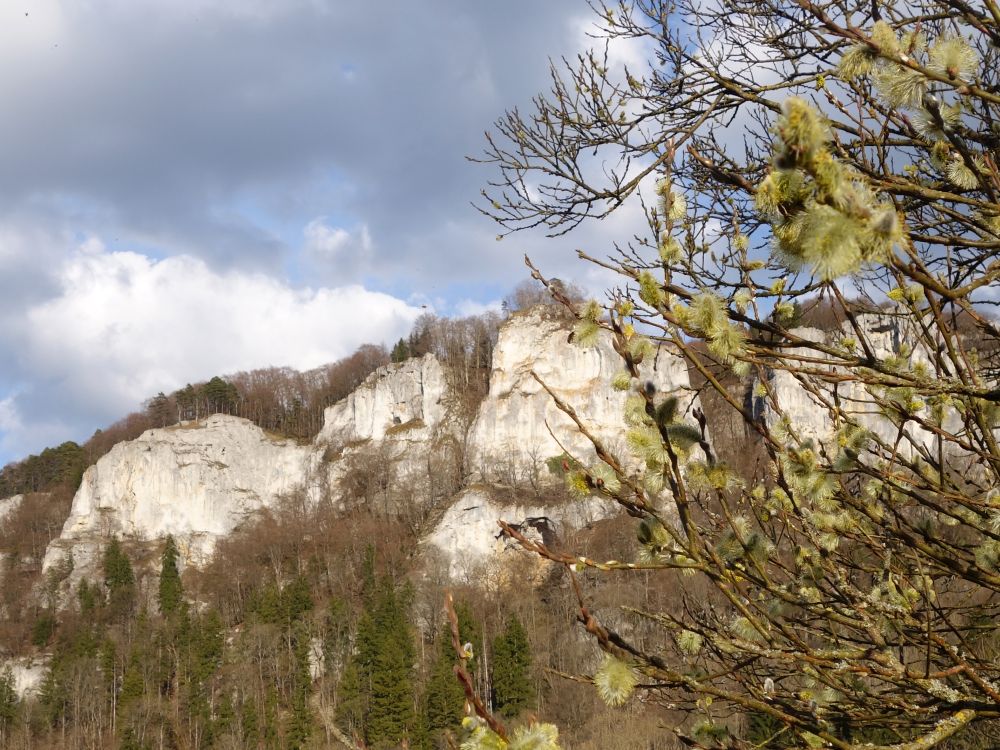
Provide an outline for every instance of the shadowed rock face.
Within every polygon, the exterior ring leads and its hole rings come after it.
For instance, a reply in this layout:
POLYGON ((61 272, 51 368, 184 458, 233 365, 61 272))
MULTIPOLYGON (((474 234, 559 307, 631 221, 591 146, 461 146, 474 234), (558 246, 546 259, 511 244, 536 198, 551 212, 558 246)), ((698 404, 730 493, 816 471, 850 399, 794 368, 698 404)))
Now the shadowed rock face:
MULTIPOLYGON (((500 330, 489 390, 467 435, 449 410, 455 401, 441 364, 431 355, 379 368, 349 396, 326 410, 323 428, 311 446, 273 437, 244 419, 217 414, 201 422, 150 430, 135 440, 119 444, 86 473, 60 537, 49 546, 43 567, 46 571, 73 556, 70 585, 99 566, 100 550, 110 534, 151 542, 172 533, 186 562, 200 563, 211 553, 215 543, 260 509, 273 506, 284 495, 301 490, 312 501, 350 502, 346 479, 359 460, 366 460, 408 492, 412 503, 433 501, 457 509, 467 506, 466 492, 450 500, 432 497, 414 476, 426 477, 445 450, 466 451, 467 479, 505 484, 533 473, 532 482, 559 482, 545 467, 545 461, 567 451, 583 461, 593 458, 592 448, 531 375, 533 371, 606 441, 621 434, 626 394, 612 390, 610 380, 622 366, 607 337, 588 350, 568 343, 568 324, 538 308, 517 314, 500 330)), ((497 550, 496 507, 476 501, 481 510, 474 524, 447 514, 429 538, 458 566, 497 550)), ((664 350, 648 365, 646 378, 658 391, 679 395, 683 414, 692 404, 686 367, 679 358, 664 350)), ((519 524, 529 517, 546 517, 554 530, 584 522, 599 511, 521 507, 507 519, 519 524)))

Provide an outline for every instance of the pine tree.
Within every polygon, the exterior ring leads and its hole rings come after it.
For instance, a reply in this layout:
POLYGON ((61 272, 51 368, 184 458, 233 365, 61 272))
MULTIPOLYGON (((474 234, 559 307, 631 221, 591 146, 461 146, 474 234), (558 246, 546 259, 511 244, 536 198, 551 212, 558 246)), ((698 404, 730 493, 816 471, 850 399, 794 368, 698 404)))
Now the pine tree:
POLYGON ((8 666, 0 675, 0 744, 4 743, 17 717, 18 699, 14 684, 14 678, 11 670, 8 666))
POLYGON ((256 745, 260 737, 260 722, 258 713, 256 703, 252 695, 245 695, 241 704, 240 719, 240 723, 242 738, 246 747, 252 747, 256 745))
POLYGON ((169 398, 162 392, 160 392, 150 400, 147 406, 147 413, 152 422, 155 427, 164 427, 173 423, 174 419, 169 398))
POLYGON ((200 744, 209 745, 213 732, 212 711, 211 678, 221 664, 224 641, 221 618, 215 610, 209 610, 205 615, 191 619, 189 632, 184 640, 187 646, 187 650, 185 690, 189 720, 197 727, 202 739, 200 744))
POLYGON ((81 579, 78 585, 77 592, 77 597, 81 614, 86 615, 90 613, 96 608, 99 591, 96 586, 91 585, 87 579, 81 579))
POLYGON ((178 421, 198 418, 197 398, 197 394, 193 386, 189 383, 184 388, 179 390, 173 395, 178 409, 178 421))
POLYGON ((201 388, 201 395, 205 402, 209 413, 225 413, 230 414, 234 412, 240 395, 234 386, 216 375, 201 388))
POLYGON ((290 627, 295 623, 302 619, 305 614, 312 610, 314 603, 310 591, 309 583, 305 576, 299 575, 281 590, 280 606, 283 622, 286 627, 290 627))
POLYGON ((355 642, 355 652, 346 670, 340 686, 338 720, 345 729, 362 737, 372 748, 391 747, 410 737, 415 726, 413 669, 416 658, 412 631, 407 619, 411 596, 407 587, 400 591, 388 577, 374 583, 373 560, 366 556, 365 572, 366 588, 364 595, 366 606, 359 620, 355 642))
POLYGON ((278 718, 279 708, 279 697, 276 689, 273 687, 268 691, 265 703, 264 719, 263 723, 264 731, 264 746, 269 749, 274 748, 275 750, 281 746, 281 740, 279 732, 279 727, 280 723, 278 718))
POLYGON ((296 630, 294 637, 294 668, 291 701, 291 711, 287 734, 288 747, 292 750, 297 750, 305 745, 311 733, 313 720, 309 708, 309 694, 311 686, 311 678, 309 660, 309 638, 305 628, 300 626, 296 630))
POLYGON ((40 648, 45 647, 49 642, 55 630, 57 623, 55 615, 52 611, 47 609, 43 611, 35 623, 32 629, 32 644, 40 648))
POLYGON ((108 601, 111 612, 117 616, 125 616, 131 611, 135 597, 135 578, 131 564, 117 537, 112 537, 104 552, 103 561, 104 582, 108 592, 108 601))
POLYGON ((122 708, 142 696, 145 688, 141 659, 137 650, 133 649, 123 673, 120 693, 119 704, 122 708))
MULTIPOLYGON (((450 625, 445 625, 437 638, 437 653, 429 675, 424 697, 424 724, 431 739, 438 737, 443 731, 455 728, 461 722, 465 701, 464 690, 454 674, 453 668, 457 658, 452 640, 450 625)), ((459 626, 459 637, 463 644, 471 644, 472 656, 467 660, 466 667, 470 673, 475 674, 481 648, 481 631, 467 606, 459 602, 455 608, 459 626)))
POLYGON ((403 362, 410 357, 410 350, 408 342, 404 339, 400 338, 394 346, 391 352, 390 358, 393 363, 403 362))
POLYGON ((135 582, 133 570, 130 562, 123 550, 117 537, 112 537, 104 552, 103 567, 105 578, 105 585, 112 591, 133 586, 135 582))
POLYGON ((535 696, 530 673, 531 658, 530 647, 525 630, 518 617, 514 616, 509 620, 505 629, 493 642, 493 660, 492 675, 494 709, 503 716, 509 717, 515 716, 530 706, 535 696))
POLYGON ((375 643, 374 656, 371 666, 371 705, 368 730, 369 741, 374 748, 395 746, 407 737, 414 725, 414 717, 412 673, 416 656, 411 629, 408 620, 409 590, 399 591, 387 577, 380 586, 375 617, 375 643))
POLYGON ((158 599, 160 611, 164 616, 173 614, 181 604, 183 596, 183 589, 177 564, 178 552, 176 545, 172 536, 168 535, 165 548, 161 557, 161 568, 159 584, 158 599))
POLYGON ((452 645, 450 629, 444 628, 438 639, 438 652, 431 669, 425 693, 424 714, 427 731, 433 737, 448 729, 454 729, 462 719, 465 696, 462 687, 454 673, 453 668, 456 658, 452 645))
POLYGON ((352 736, 364 737, 365 729, 365 723, 368 712, 368 683, 363 680, 361 661, 355 657, 347 665, 342 676, 338 689, 337 724, 352 736))

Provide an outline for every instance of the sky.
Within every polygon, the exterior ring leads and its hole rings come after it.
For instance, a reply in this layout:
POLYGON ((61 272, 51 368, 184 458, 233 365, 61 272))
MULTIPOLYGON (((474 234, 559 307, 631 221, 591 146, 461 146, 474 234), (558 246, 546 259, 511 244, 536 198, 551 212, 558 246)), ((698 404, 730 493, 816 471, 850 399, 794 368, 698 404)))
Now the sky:
POLYGON ((485 132, 508 107, 528 105, 533 95, 546 88, 549 58, 572 57, 591 46, 591 11, 584 0, 410 0, 5 0, 0 10, 0 240, 0 465, 69 439, 80 441, 139 406, 145 398, 218 374, 274 365, 308 369, 347 355, 363 343, 393 343, 423 311, 462 316, 492 307, 527 274, 521 259, 526 252, 548 272, 595 290, 603 281, 575 259, 575 247, 602 254, 635 216, 626 215, 554 241, 537 232, 496 240, 496 227, 470 206, 494 172, 465 158, 482 152, 485 132))

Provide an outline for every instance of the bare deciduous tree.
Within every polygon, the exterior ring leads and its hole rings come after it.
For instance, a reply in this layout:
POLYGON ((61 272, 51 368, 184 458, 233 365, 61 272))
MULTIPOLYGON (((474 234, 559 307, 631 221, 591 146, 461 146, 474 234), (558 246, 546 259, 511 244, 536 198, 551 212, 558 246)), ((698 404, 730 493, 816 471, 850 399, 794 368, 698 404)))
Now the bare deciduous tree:
MULTIPOLYGON (((580 255, 623 279, 606 304, 578 307, 577 343, 610 334, 624 362, 615 386, 630 393, 624 432, 645 470, 631 474, 627 461, 594 439, 599 461, 568 477, 572 490, 617 502, 633 517, 643 553, 633 562, 593 560, 582 549, 559 553, 525 539, 523 545, 568 567, 578 594, 578 620, 606 654, 592 680, 608 703, 622 704, 639 688, 647 701, 685 709, 689 718, 675 729, 691 747, 890 747, 913 750, 975 739, 1000 712, 1000 674, 994 633, 1000 587, 1000 450, 997 445, 1000 392, 990 364, 1000 333, 990 313, 1000 275, 1000 174, 998 170, 1000 9, 994 1, 924 0, 909 3, 791 0, 624 0, 596 6, 595 42, 604 50, 553 66, 551 91, 536 98, 530 112, 511 110, 498 122, 483 159, 500 173, 481 206, 506 232, 539 226, 554 235, 634 205, 643 222, 605 259, 595 252, 580 255), (686 358, 708 403, 739 416, 760 459, 753 471, 727 464, 704 415, 685 421, 675 415, 675 399, 641 383, 638 366, 659 344, 686 358), (634 622, 659 625, 661 638, 640 641, 590 606, 580 570, 617 575, 656 575, 677 592, 675 606, 653 611, 638 601, 625 609, 634 622), (825 305, 825 332, 795 328, 804 307, 825 305), (643 70, 618 64, 622 44, 649 58, 643 70)), ((490 740, 485 724, 469 742, 490 740)), ((573 404, 555 399, 570 418, 573 404)))

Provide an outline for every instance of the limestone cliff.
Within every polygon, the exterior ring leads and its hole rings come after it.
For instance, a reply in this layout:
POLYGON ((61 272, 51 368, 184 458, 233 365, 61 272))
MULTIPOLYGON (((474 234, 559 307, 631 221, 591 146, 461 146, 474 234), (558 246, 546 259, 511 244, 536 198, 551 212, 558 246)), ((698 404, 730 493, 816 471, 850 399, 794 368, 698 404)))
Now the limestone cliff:
POLYGON ((605 501, 595 498, 554 506, 542 504, 538 501, 505 504, 495 501, 483 487, 474 487, 460 493, 427 539, 427 544, 435 547, 442 553, 450 577, 455 580, 472 583, 482 580, 483 574, 503 564, 503 554, 520 551, 520 547, 512 540, 504 536, 497 522, 502 518, 530 538, 550 545, 570 529, 578 529, 608 516, 614 509, 605 501))
MULTIPOLYGON (((918 449, 932 447, 937 439, 931 432, 911 422, 904 430, 904 437, 900 441, 898 427, 884 415, 876 401, 878 394, 853 379, 830 383, 816 377, 802 376, 802 380, 786 370, 768 373, 768 383, 777 404, 777 409, 758 389, 754 389, 753 408, 755 415, 774 427, 784 415, 797 438, 825 440, 831 436, 834 429, 829 405, 836 404, 841 413, 891 446, 898 443, 897 450, 905 457, 912 457, 918 449)), ((880 313, 864 313, 855 317, 877 360, 884 361, 904 354, 909 365, 930 363, 930 358, 910 320, 880 313)), ((825 331, 814 328, 795 328, 790 333, 804 342, 814 342, 837 346, 855 338, 855 331, 846 321, 842 328, 825 331)), ((810 356, 808 344, 789 350, 791 356, 810 356)), ((945 416, 947 426, 956 418, 953 411, 945 416)), ((926 409, 919 412, 926 417, 926 409)))
POLYGON ((11 514, 19 508, 24 496, 19 494, 6 498, 0 499, 0 524, 11 514))
POLYGON ((382 475, 384 485, 406 486, 412 502, 427 503, 453 491, 461 477, 460 444, 464 437, 449 412, 453 401, 447 384, 444 369, 432 354, 380 367, 344 399, 325 410, 323 427, 314 444, 312 491, 315 496, 329 498, 343 507, 359 499, 351 478, 374 471, 382 475))
MULTIPOLYGON (((593 455, 592 447, 539 383, 534 374, 577 413, 598 438, 620 443, 626 394, 612 389, 611 378, 623 369, 621 358, 612 347, 610 337, 602 335, 595 346, 583 348, 569 342, 567 323, 541 306, 513 316, 501 330, 493 361, 489 393, 480 408, 469 437, 470 468, 485 482, 502 481, 519 472, 540 471, 545 460, 566 452, 587 463, 593 455)), ((644 366, 644 377, 660 391, 680 397, 680 415, 686 415, 692 402, 686 365, 680 357, 662 348, 654 360, 644 366)))
POLYGON ((46 571, 72 553, 75 566, 93 564, 94 544, 112 534, 148 541, 174 534, 189 559, 198 560, 210 552, 217 538, 230 532, 249 515, 302 485, 312 449, 297 445, 294 441, 270 436, 247 420, 216 414, 203 421, 148 431, 135 440, 120 443, 86 471, 61 535, 48 549, 42 568, 46 571))
POLYGON ((376 370, 353 392, 341 401, 325 410, 323 428, 316 439, 319 444, 347 444, 404 435, 413 440, 425 438, 440 425, 446 414, 447 389, 444 372, 440 364, 433 355, 428 354, 420 358, 413 358, 398 364, 390 364, 376 370))
MULTIPOLYGON (((587 461, 593 450, 531 374, 536 374, 579 414, 598 436, 613 442, 622 427, 625 394, 612 390, 610 380, 622 365, 607 339, 588 349, 568 343, 569 325, 544 307, 516 314, 502 327, 494 357, 490 389, 466 435, 463 422, 450 411, 456 400, 441 364, 431 355, 379 368, 349 396, 326 410, 324 427, 310 446, 270 436, 246 420, 217 414, 201 422, 148 431, 136 440, 119 444, 86 473, 60 537, 46 552, 44 570, 73 561, 74 578, 96 569, 103 544, 111 534, 148 542, 172 533, 189 563, 204 560, 217 541, 258 510, 271 506, 283 495, 300 490, 311 502, 331 502, 343 506, 360 500, 354 477, 366 474, 398 487, 406 502, 428 504, 444 515, 429 540, 449 557, 453 574, 496 549, 498 508, 482 493, 455 492, 472 481, 503 485, 507 491, 526 479, 534 484, 560 481, 545 468, 545 461, 566 452, 587 461)), ((661 391, 679 394, 685 411, 691 404, 686 368, 678 357, 663 349, 644 375, 661 391)), ((552 512, 528 503, 507 507, 503 517, 517 524, 528 518, 545 517, 556 527, 581 524, 599 512, 588 504, 552 512)))

